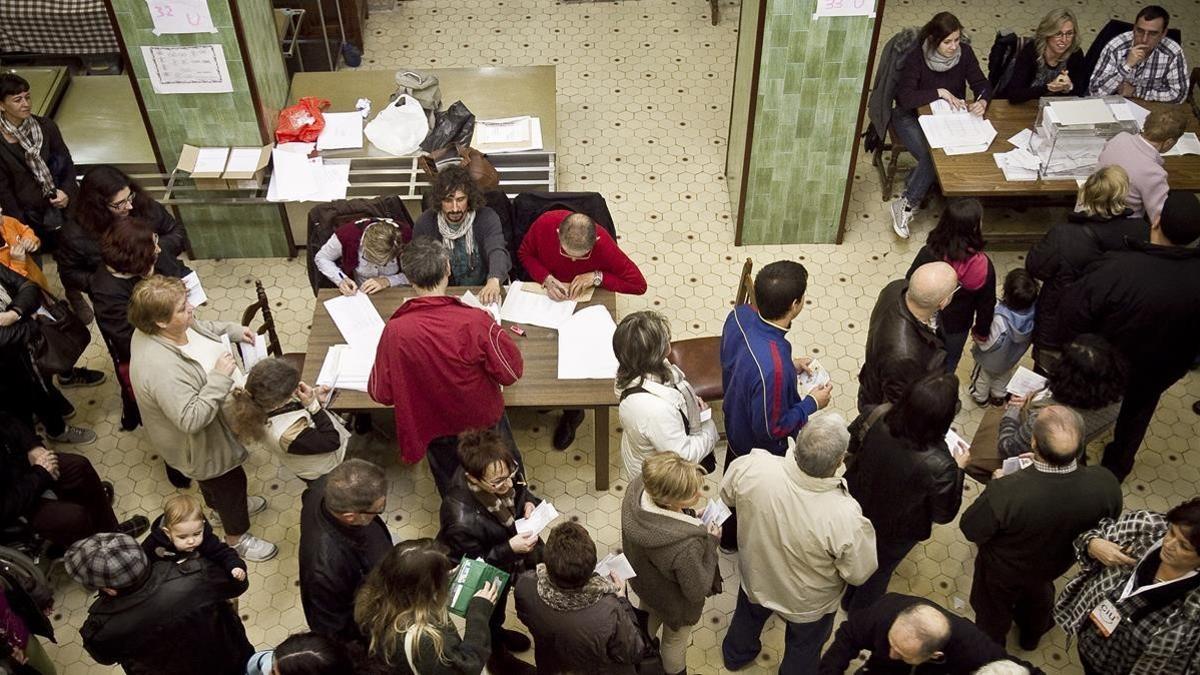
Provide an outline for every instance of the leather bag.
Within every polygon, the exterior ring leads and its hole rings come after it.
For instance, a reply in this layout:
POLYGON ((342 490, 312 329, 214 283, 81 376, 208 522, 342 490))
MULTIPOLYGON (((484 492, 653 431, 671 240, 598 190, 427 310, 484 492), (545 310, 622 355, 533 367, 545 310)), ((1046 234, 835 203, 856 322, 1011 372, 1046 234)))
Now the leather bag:
POLYGON ((499 188, 499 176, 495 167, 490 161, 487 156, 476 149, 464 144, 440 149, 420 157, 419 164, 431 182, 435 179, 439 170, 447 166, 460 165, 466 168, 480 190, 485 192, 499 188))
POLYGON ((38 329, 30 340, 29 346, 35 365, 42 374, 69 374, 89 344, 91 336, 87 327, 73 312, 68 302, 56 298, 48 293, 43 292, 44 298, 42 308, 46 313, 38 312, 33 318, 38 329))

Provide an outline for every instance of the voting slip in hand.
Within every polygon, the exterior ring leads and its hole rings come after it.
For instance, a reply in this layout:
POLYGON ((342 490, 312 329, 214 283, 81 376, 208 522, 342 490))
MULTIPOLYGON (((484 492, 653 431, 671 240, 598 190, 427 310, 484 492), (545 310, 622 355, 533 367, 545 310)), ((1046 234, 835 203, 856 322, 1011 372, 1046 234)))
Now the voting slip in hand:
POLYGON ((968 443, 958 434, 953 429, 949 429, 944 438, 947 446, 951 454, 956 457, 968 452, 970 447, 968 443))
POLYGON ((1026 397, 1045 388, 1047 384, 1047 378, 1037 374, 1021 365, 1009 381, 1006 387, 1006 391, 1013 394, 1026 397))
POLYGON ((801 398, 808 396, 817 387, 822 386, 831 382, 831 377, 828 371, 814 358, 809 364, 809 371, 799 371, 797 377, 798 388, 801 398))
POLYGON ((537 537, 549 524, 560 516, 559 512, 555 508, 549 501, 544 501, 536 507, 528 518, 523 518, 516 520, 514 524, 518 534, 532 534, 537 537))
POLYGON ((726 506, 720 498, 714 498, 709 500, 708 504, 700 516, 700 519, 705 526, 715 525, 720 526, 732 515, 732 511, 726 506))
POLYGON ((595 573, 603 577, 607 577, 614 573, 620 580, 625 581, 633 577, 637 576, 626 557, 623 553, 617 554, 610 553, 597 563, 594 569, 595 573))

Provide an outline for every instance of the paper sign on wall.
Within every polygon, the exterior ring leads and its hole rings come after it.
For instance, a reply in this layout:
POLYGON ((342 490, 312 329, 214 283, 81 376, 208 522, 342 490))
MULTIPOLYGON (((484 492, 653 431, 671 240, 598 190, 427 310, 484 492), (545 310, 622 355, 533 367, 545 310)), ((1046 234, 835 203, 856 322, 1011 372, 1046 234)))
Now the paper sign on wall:
POLYGON ((140 47, 154 91, 160 94, 208 93, 227 93, 233 90, 222 46, 218 43, 192 46, 140 47))
POLYGON ((157 35, 171 34, 216 33, 217 31, 213 23, 207 0, 146 0, 154 26, 153 33, 157 35))
POLYGON ((816 11, 813 15, 814 19, 827 16, 875 16, 875 0, 817 0, 816 11))

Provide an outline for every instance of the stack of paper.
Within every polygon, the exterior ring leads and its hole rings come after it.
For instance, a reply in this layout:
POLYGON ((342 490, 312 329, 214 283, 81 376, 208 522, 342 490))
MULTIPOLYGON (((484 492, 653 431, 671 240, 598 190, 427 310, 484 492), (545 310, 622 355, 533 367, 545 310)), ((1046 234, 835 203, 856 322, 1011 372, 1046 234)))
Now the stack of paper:
POLYGON ((1076 126, 1102 124, 1115 122, 1116 118, 1113 112, 1102 98, 1085 98, 1087 99, 1064 100, 1054 100, 1047 105, 1049 112, 1059 124, 1076 126))
POLYGON ((559 379, 611 379, 615 377, 618 365, 612 346, 616 325, 607 308, 602 305, 592 305, 580 311, 559 325, 558 348, 558 369, 557 374, 559 379))
POLYGON ((272 150, 273 171, 266 199, 273 202, 298 201, 332 201, 345 198, 349 185, 350 160, 326 160, 307 157, 314 147, 313 143, 287 143, 278 145, 272 150))
POLYGON ((375 347, 356 347, 344 344, 331 346, 328 350, 316 383, 320 385, 357 391, 366 392, 370 375, 373 368, 376 351, 375 347))
POLYGON ((1004 153, 994 153, 993 157, 996 164, 1003 172, 1006 181, 1028 181, 1037 180, 1040 166, 1040 159, 1036 156, 1023 148, 1019 147, 1017 149, 1004 153))
POLYGON ((349 296, 339 296, 324 302, 324 306, 342 335, 351 346, 369 348, 373 351, 381 337, 385 324, 368 295, 359 292, 349 296))
POLYGON ((1017 370, 1010 379, 1006 387, 1006 391, 1013 394, 1026 397, 1045 388, 1047 384, 1047 378, 1037 374, 1023 366, 1019 366, 1017 370))
POLYGON ((516 531, 520 534, 528 534, 539 535, 553 520, 557 519, 560 515, 556 509, 548 500, 544 500, 536 507, 528 518, 517 519, 514 524, 516 531))
POLYGON ((458 616, 465 617, 470 600, 489 582, 496 579, 499 583, 498 592, 502 592, 504 587, 508 583, 510 575, 502 570, 487 563, 478 558, 472 559, 464 557, 460 563, 457 572, 450 583, 450 593, 449 610, 458 616))
POLYGON ((1121 121, 1130 120, 1135 121, 1139 130, 1143 128, 1145 120, 1151 112, 1149 110, 1128 99, 1122 102, 1109 105, 1110 110, 1115 118, 1121 121))
POLYGON ((556 329, 571 316, 576 307, 576 301, 555 301, 542 294, 526 291, 530 287, 536 287, 536 284, 513 281, 509 287, 501 309, 501 317, 510 322, 536 325, 556 329))
POLYGON ((934 114, 920 116, 918 120, 931 148, 942 148, 948 155, 967 154, 987 151, 997 133, 990 121, 966 111, 953 111, 948 105, 938 106, 936 100, 933 106, 934 114))
POLYGON ((610 553, 597 563, 594 569, 595 574, 605 577, 615 574, 620 580, 625 581, 636 576, 636 573, 623 553, 618 554, 610 553))
POLYGON ((501 324, 501 311, 499 303, 492 303, 484 305, 474 293, 467 289, 461 298, 464 304, 480 309, 487 312, 493 316, 497 324, 501 324))
POLYGON ((318 150, 349 149, 363 148, 363 116, 359 111, 342 113, 324 113, 323 116, 325 125, 318 138, 316 146, 318 150))
POLYGON ((519 152, 542 149, 543 142, 539 117, 520 116, 508 118, 476 121, 472 145, 483 153, 500 153, 519 152))
POLYGON ((1172 148, 1161 155, 1166 156, 1180 156, 1188 154, 1200 155, 1200 140, 1194 132, 1186 132, 1182 136, 1172 148))

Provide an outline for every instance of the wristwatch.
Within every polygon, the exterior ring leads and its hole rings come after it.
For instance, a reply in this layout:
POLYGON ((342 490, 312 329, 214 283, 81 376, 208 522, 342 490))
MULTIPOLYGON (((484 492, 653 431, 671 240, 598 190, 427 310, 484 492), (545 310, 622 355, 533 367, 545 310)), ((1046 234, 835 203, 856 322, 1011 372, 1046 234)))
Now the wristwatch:
POLYGON ((593 275, 593 286, 598 287, 601 285, 603 277, 603 273, 599 271, 595 271, 593 275))

